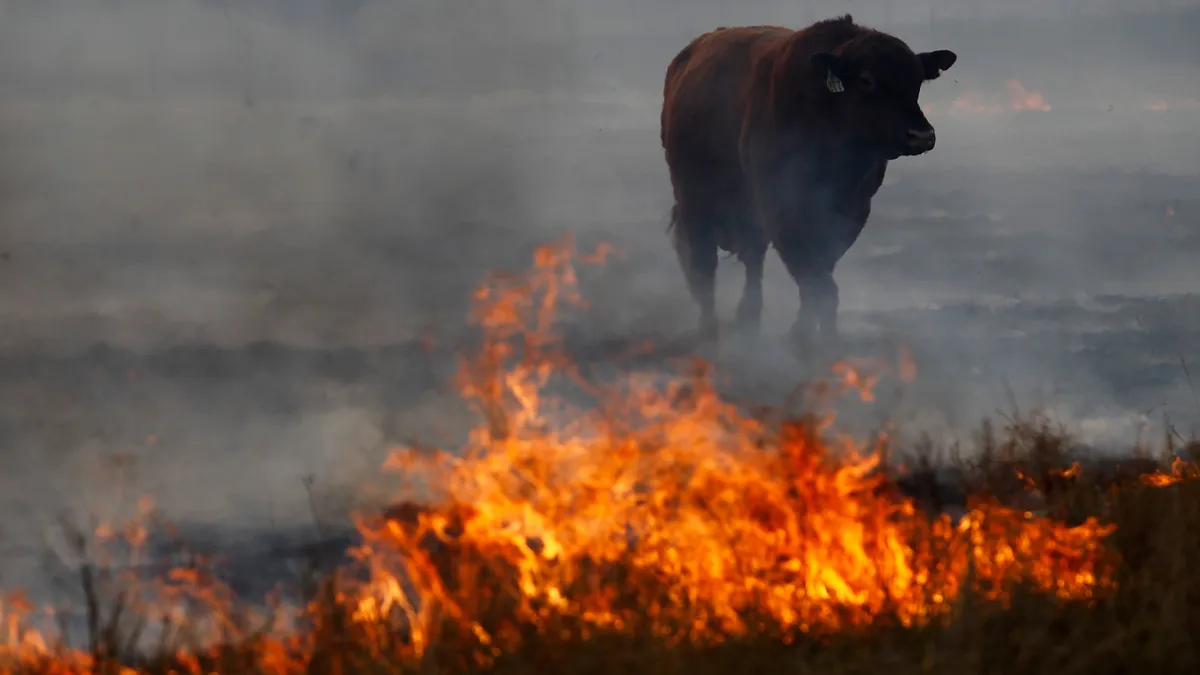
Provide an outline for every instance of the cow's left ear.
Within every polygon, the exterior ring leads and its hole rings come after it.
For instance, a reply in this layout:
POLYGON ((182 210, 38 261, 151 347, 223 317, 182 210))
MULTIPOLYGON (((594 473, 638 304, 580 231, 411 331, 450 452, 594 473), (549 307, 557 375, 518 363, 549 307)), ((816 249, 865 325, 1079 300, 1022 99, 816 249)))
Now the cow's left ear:
POLYGON ((923 68, 926 80, 933 80, 938 78, 942 72, 948 70, 953 66, 957 59, 957 55, 952 51, 948 50, 935 50, 937 51, 924 52, 917 54, 923 68))
POLYGON ((830 71, 839 77, 848 79, 857 75, 859 69, 854 62, 842 56, 827 52, 821 52, 812 55, 811 61, 814 66, 830 71))

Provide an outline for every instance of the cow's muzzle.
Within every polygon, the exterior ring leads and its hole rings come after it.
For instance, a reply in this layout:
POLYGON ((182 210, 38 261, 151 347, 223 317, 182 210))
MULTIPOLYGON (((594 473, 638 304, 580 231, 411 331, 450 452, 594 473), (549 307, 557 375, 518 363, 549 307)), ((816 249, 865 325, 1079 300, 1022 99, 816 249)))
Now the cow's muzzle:
POLYGON ((913 155, 919 155, 931 151, 934 147, 936 143, 936 135, 934 129, 917 130, 919 129, 908 129, 906 137, 906 154, 913 155))

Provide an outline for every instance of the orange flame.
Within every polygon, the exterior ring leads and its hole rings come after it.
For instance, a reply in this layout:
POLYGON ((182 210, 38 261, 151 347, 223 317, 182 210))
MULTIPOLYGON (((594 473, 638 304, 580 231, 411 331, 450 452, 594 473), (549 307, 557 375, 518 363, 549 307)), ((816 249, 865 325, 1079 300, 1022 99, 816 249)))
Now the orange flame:
POLYGON ((1200 100, 1193 98, 1188 98, 1184 99, 1177 99, 1169 101, 1165 99, 1155 99, 1143 105, 1146 110, 1157 112, 1163 112, 1173 110, 1200 110, 1200 100))
MULTIPOLYGON (((562 306, 584 306, 576 278, 571 240, 539 249, 529 275, 492 275, 476 292, 474 315, 485 337, 479 354, 461 364, 462 393, 480 408, 484 422, 458 452, 397 451, 386 464, 409 482, 408 500, 379 518, 362 518, 363 545, 351 551, 358 564, 344 569, 336 596, 370 649, 398 648, 415 657, 445 639, 483 663, 524 640, 582 636, 598 630, 634 632, 676 640, 717 642, 756 631, 788 640, 803 632, 824 633, 892 621, 911 626, 948 614, 968 591, 1004 604, 1019 583, 1066 600, 1088 600, 1112 588, 1112 561, 1103 543, 1112 529, 1090 518, 1076 528, 992 503, 978 505, 959 520, 925 515, 893 489, 881 469, 882 440, 867 444, 830 432, 832 416, 777 422, 749 414, 718 394, 711 366, 695 361, 685 375, 630 374, 610 385, 591 383, 567 358, 557 331, 562 306), (367 571, 357 583, 348 572, 367 571)), ((89 653, 54 650, 30 625, 33 607, 18 594, 0 603, 6 634, 0 645, 0 669, 38 666, 41 672, 85 673, 96 667, 89 653)), ((186 596, 214 609, 216 634, 237 637, 240 629, 223 610, 234 602, 227 589, 197 570, 175 570, 159 585, 150 609, 169 608, 186 596)), ((303 672, 316 657, 312 634, 301 632, 262 642, 255 655, 263 672, 303 672)), ((855 393, 867 401, 884 372, 876 366, 837 364, 834 393, 855 393)), ((1161 486, 1198 475, 1196 466, 1178 461, 1169 473, 1145 478, 1161 486)), ((146 537, 144 524, 100 532, 140 544, 146 537)), ((915 361, 904 347, 897 370, 902 380, 916 377, 915 361)), ((175 656, 184 672, 204 672, 195 652, 175 656)), ((306 618, 319 622, 325 614, 315 600, 306 618)), ((1060 472, 1066 478, 1081 472, 1077 465, 1060 472)))
POLYGON ((975 92, 964 92, 951 103, 951 111, 955 113, 977 115, 993 115, 1005 112, 1035 111, 1046 112, 1053 110, 1042 94, 1028 89, 1017 78, 1010 78, 1006 81, 1004 94, 985 97, 975 92))
MULTIPOLYGON (((433 611, 461 619, 489 650, 514 637, 500 624, 489 624, 479 598, 508 598, 520 620, 545 628, 570 618, 590 629, 631 630, 636 627, 676 639, 719 640, 766 627, 783 633, 840 630, 891 616, 907 625, 949 610, 969 578, 984 596, 1003 602, 1016 582, 1026 582, 1065 598, 1088 598, 1108 583, 1108 565, 1099 542, 1111 530, 1091 520, 1074 529, 997 506, 979 507, 955 525, 946 515, 932 520, 882 489, 877 448, 864 449, 847 437, 821 438, 822 424, 785 423, 777 429, 720 398, 705 367, 663 384, 647 376, 628 376, 617 391, 602 391, 596 408, 570 410, 557 400, 557 422, 550 425, 542 392, 556 371, 572 369, 553 344, 551 313, 555 299, 578 300, 575 277, 565 245, 539 250, 532 276, 491 282, 476 296, 489 340, 464 380, 464 392, 481 404, 489 421, 459 453, 398 452, 389 463, 423 486, 438 486, 437 506, 408 520, 363 524, 370 543, 359 553, 373 575, 358 604, 360 618, 374 620, 397 609, 419 649, 434 633, 433 611), (445 558, 446 551, 488 569, 486 573, 445 558), (481 587, 484 576, 501 587, 481 587), (517 358, 513 341, 525 346, 517 358)), ((877 377, 840 363, 835 368, 845 391, 855 391, 868 401, 877 377)))
POLYGON ((1141 476, 1142 482, 1148 485, 1159 487, 1164 487, 1200 478, 1200 466, 1177 457, 1173 461, 1169 472, 1158 471, 1152 474, 1141 476))
POLYGON ((1006 90, 1009 99, 1008 103, 1010 108, 1015 111, 1033 110, 1040 111, 1050 111, 1051 107, 1045 102, 1043 95, 1039 92, 1029 90, 1024 87, 1020 81, 1014 78, 1006 80, 1006 90))

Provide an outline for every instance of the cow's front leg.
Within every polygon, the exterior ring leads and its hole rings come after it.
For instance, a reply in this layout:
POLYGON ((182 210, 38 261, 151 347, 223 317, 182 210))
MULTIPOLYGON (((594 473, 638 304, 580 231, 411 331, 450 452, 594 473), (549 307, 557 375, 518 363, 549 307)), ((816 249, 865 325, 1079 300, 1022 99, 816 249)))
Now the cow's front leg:
POLYGON ((813 255, 814 247, 810 245, 805 246, 793 241, 790 245, 784 244, 777 247, 786 268, 798 287, 800 305, 791 332, 791 337, 797 348, 805 352, 835 344, 838 338, 837 314, 839 301, 839 290, 832 274, 832 267, 822 257, 813 255))
POLYGON ((788 245, 785 240, 776 245, 780 256, 799 291, 799 303, 796 316, 789 333, 789 337, 797 349, 804 353, 808 353, 815 344, 819 326, 815 291, 817 287, 814 281, 817 277, 814 273, 812 264, 803 248, 794 245, 788 245))
POLYGON ((816 320, 810 304, 804 301, 804 293, 802 289, 801 294, 801 301, 794 321, 789 331, 789 338, 795 347, 802 353, 809 353, 817 344, 818 330, 816 320))
POLYGON ((833 214, 824 213, 793 221, 790 227, 780 229, 775 244, 787 269, 799 288, 801 306, 793 333, 806 345, 835 348, 840 341, 838 318, 840 299, 839 287, 833 275, 837 262, 845 253, 857 232, 852 221, 833 214))
POLYGON ((822 345, 833 347, 839 342, 838 317, 839 301, 839 288, 831 272, 815 277, 809 281, 808 297, 804 302, 811 305, 822 345))

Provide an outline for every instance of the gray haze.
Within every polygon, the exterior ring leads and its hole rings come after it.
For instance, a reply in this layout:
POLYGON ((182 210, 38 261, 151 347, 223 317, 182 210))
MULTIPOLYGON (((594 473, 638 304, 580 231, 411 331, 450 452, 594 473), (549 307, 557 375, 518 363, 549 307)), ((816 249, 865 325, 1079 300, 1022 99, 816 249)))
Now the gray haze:
MULTIPOLYGON (((607 348, 647 338, 673 345, 692 332, 696 316, 664 234, 670 193, 657 127, 664 66, 692 36, 719 25, 771 22, 796 26, 841 12, 899 35, 915 48, 957 50, 959 64, 922 94, 940 139, 932 155, 894 163, 865 233, 838 270, 851 352, 888 355, 901 340, 912 344, 922 376, 878 412, 914 429, 964 435, 1015 397, 1023 408, 1041 404, 1087 441, 1108 447, 1163 433, 1164 415, 1186 431, 1199 408, 1183 365, 1200 362, 1196 256, 1200 249, 1200 87, 1199 11, 1176 0, 1020 2, 634 2, 630 0, 94 0, 10 0, 0 5, 0 419, 0 496, 8 512, 33 514, 0 526, 0 586, 41 584, 36 556, 58 511, 113 513, 149 493, 174 520, 257 530, 313 524, 302 478, 314 475, 318 516, 335 519, 351 504, 375 499, 365 487, 390 444, 457 437, 466 419, 447 387, 471 289, 487 268, 523 268, 533 247, 569 231, 585 243, 609 240, 625 255, 586 283, 596 309, 577 333, 582 359, 604 360, 607 348), (137 460, 117 473, 111 460, 125 454, 137 460), (432 354, 420 347, 427 334, 440 338, 432 354)), ((738 395, 771 402, 804 375, 780 340, 796 309, 796 288, 773 257, 767 271, 765 345, 720 354, 738 395)), ((720 269, 723 317, 730 318, 741 272, 731 260, 720 269)))

